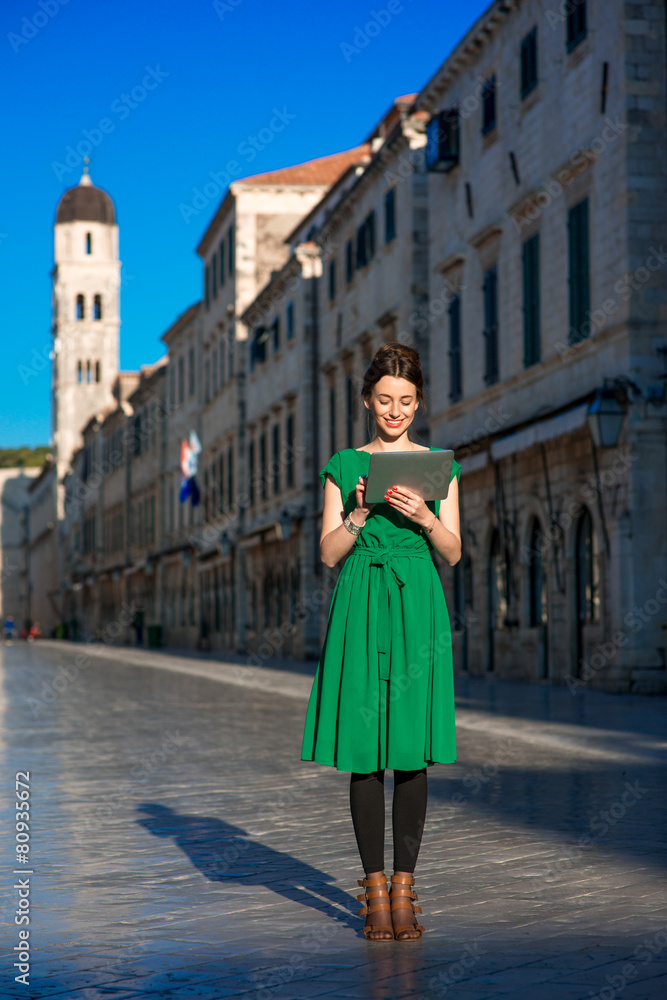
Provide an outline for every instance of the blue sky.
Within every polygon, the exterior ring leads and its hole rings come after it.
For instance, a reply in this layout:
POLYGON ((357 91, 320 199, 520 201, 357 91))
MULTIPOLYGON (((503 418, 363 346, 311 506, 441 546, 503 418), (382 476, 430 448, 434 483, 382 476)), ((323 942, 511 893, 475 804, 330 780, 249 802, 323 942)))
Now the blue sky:
POLYGON ((50 364, 43 359, 50 345, 53 226, 56 205, 64 190, 80 181, 81 166, 67 166, 67 147, 75 148, 88 132, 97 142, 90 157, 92 181, 109 192, 116 204, 123 282, 121 288, 121 369, 133 369, 162 355, 161 335, 179 313, 200 296, 201 270, 195 248, 223 194, 189 214, 195 195, 234 158, 242 165, 237 177, 263 172, 348 148, 361 142, 396 96, 419 90, 488 4, 487 0, 435 3, 424 0, 318 3, 295 0, 282 4, 257 0, 142 0, 116 0, 113 4, 76 0, 5 0, 0 9, 0 85, 5 96, 0 223, 2 341, 5 373, 0 404, 0 447, 46 444, 50 438, 50 364), (250 159, 250 138, 268 125, 277 108, 287 115, 288 125, 250 159), (141 101, 125 100, 151 70, 154 87, 141 101), (114 127, 96 133, 105 117, 114 127))

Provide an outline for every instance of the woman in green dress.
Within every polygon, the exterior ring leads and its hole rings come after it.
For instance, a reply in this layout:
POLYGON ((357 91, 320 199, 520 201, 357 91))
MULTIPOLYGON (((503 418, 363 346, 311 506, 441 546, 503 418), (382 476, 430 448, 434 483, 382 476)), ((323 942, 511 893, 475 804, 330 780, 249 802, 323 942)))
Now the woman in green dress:
POLYGON ((461 466, 455 460, 447 498, 442 501, 424 501, 414 492, 396 483, 382 502, 368 505, 364 500, 370 452, 432 449, 414 444, 407 432, 424 397, 424 381, 418 352, 405 344, 391 343, 380 346, 365 373, 361 398, 376 423, 376 436, 364 448, 338 450, 319 473, 325 490, 320 547, 323 563, 332 568, 347 555, 333 591, 325 638, 306 711, 301 758, 350 772, 350 810, 365 877, 357 881, 366 890, 356 898, 366 901, 364 933, 369 940, 418 940, 424 929, 415 916, 414 871, 423 833, 427 799, 427 766, 456 761, 453 672, 450 623, 442 586, 430 553, 434 548, 453 567, 461 557, 458 488, 461 466), (394 769, 393 815, 394 869, 389 897, 384 865, 384 769, 394 769))

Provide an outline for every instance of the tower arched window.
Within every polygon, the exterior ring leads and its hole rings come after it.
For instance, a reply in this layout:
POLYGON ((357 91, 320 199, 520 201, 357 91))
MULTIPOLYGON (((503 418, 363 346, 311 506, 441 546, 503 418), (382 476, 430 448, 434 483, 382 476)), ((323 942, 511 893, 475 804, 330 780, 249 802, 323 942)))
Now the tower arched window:
POLYGON ((84 294, 78 294, 76 298, 76 320, 83 320, 85 317, 85 313, 84 294))
POLYGON ((100 294, 96 294, 94 297, 93 316, 94 320, 101 320, 102 316, 102 298, 100 294))
POLYGON ((81 384, 83 376, 82 369, 82 363, 80 359, 77 364, 77 382, 81 384))
POLYGON ((100 362, 98 359, 95 363, 95 383, 99 383, 101 379, 101 371, 100 362))
POLYGON ((86 379, 87 383, 91 384, 91 363, 89 359, 86 363, 86 379))
POLYGON ((86 254, 92 254, 92 235, 89 231, 86 235, 86 254))

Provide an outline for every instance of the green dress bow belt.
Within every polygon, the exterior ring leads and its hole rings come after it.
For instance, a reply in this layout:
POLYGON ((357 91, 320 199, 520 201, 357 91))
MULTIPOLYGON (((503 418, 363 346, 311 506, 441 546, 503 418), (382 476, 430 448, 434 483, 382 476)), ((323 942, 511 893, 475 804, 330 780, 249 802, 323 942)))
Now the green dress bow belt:
MULTIPOLYGON (((430 548, 412 549, 404 547, 375 548, 355 544, 351 554, 370 557, 370 568, 377 568, 378 572, 371 572, 369 600, 369 635, 373 624, 370 618, 377 617, 377 639, 376 646, 378 675, 381 680, 389 680, 390 674, 392 637, 401 638, 403 634, 402 627, 402 615, 400 611, 400 590, 405 584, 397 568, 397 561, 401 558, 419 558, 431 560, 430 548)), ((372 656, 374 651, 370 648, 368 654, 372 656)))

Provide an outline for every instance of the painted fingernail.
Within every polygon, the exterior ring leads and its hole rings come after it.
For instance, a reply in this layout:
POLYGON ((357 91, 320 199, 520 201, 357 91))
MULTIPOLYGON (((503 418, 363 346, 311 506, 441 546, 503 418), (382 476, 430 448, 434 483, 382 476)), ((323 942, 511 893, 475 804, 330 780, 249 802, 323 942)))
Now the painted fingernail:
POLYGON ((397 485, 395 485, 391 488, 393 489, 397 489, 397 485))

